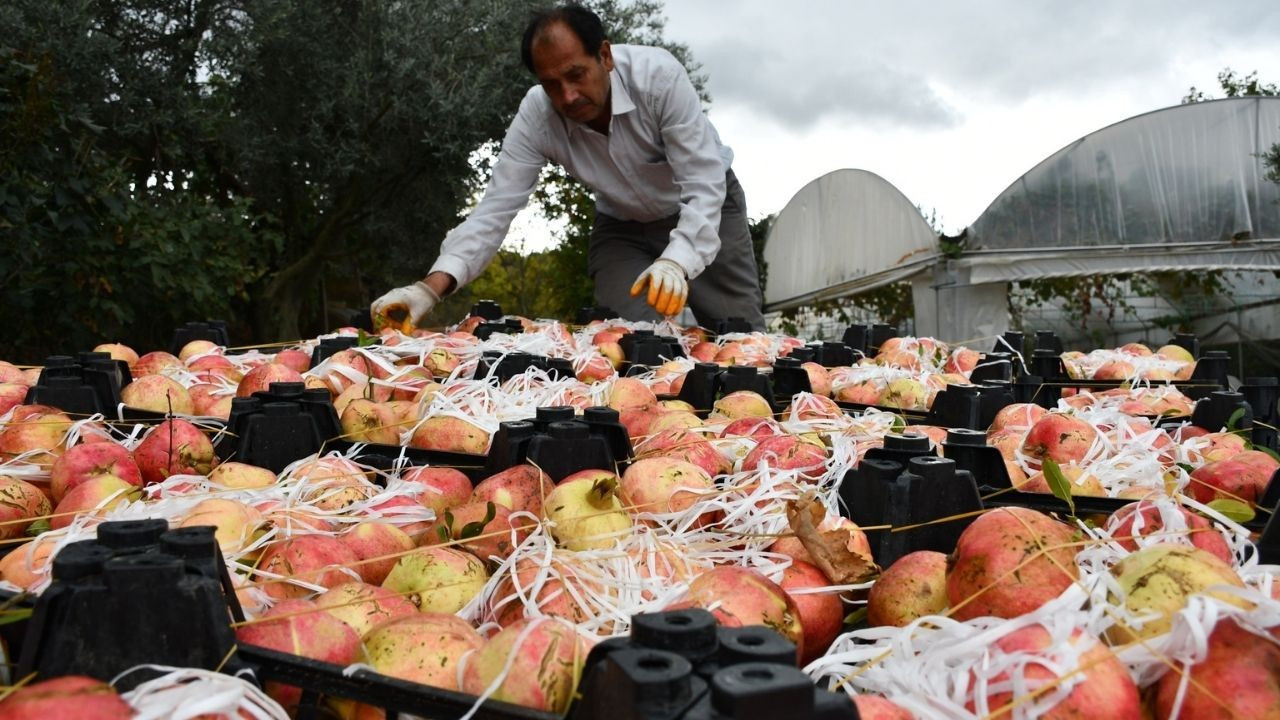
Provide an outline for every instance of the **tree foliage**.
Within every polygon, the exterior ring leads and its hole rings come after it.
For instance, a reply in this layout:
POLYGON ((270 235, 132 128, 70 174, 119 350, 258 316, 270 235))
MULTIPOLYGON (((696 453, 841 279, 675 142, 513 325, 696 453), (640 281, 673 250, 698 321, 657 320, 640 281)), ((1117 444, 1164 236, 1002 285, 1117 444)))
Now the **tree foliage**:
MULTIPOLYGON (((1224 68, 1217 76, 1219 87, 1227 98, 1255 96, 1275 96, 1280 95, 1280 88, 1274 84, 1259 82, 1256 70, 1240 77, 1232 68, 1224 68)), ((1181 100, 1183 105, 1215 99, 1209 95, 1191 85, 1187 95, 1181 100)))
POLYGON ((518 250, 502 249, 488 269, 469 286, 471 298, 477 299, 492 299, 498 301, 505 313, 534 318, 545 317, 561 317, 558 313, 551 312, 555 299, 555 289, 546 282, 552 271, 550 255, 546 252, 534 253, 523 253, 518 250))
POLYGON ((191 193, 133 193, 129 164, 104 148, 109 133, 82 103, 80 94, 49 55, 0 47, 0 239, 0 300, 9 330, 0 335, 0 358, 34 363, 49 354, 86 350, 107 339, 152 338, 157 348, 177 324, 205 317, 230 317, 248 308, 249 287, 266 273, 266 259, 279 248, 279 237, 243 198, 212 199, 191 193))
MULTIPOLYGON (((233 338, 265 342, 311 335, 348 321, 344 310, 361 309, 387 288, 422 276, 486 175, 470 162, 476 149, 501 137, 531 79, 519 61, 519 34, 536 0, 349 0, 324 4, 295 0, 65 0, 13 0, 0 6, 0 124, 0 232, 15 251, 0 258, 1 299, 17 327, 2 339, 4 357, 36 360, 49 351, 73 352, 109 338, 145 348, 165 346, 173 327, 190 319, 221 318, 231 321, 233 338)), ((580 190, 554 189, 545 194, 571 212, 569 234, 547 263, 553 300, 522 299, 558 314, 581 299, 585 250, 580 230, 589 227, 589 202, 580 190)), ((661 3, 650 0, 593 2, 618 41, 662 43, 687 63, 687 48, 662 42, 661 3)), ((520 273, 544 271, 504 255, 496 269, 520 273)))
POLYGON ((766 287, 768 272, 767 263, 764 256, 764 252, 769 233, 778 214, 774 213, 755 220, 749 220, 749 230, 752 242, 752 247, 757 269, 759 285, 762 297, 766 287))

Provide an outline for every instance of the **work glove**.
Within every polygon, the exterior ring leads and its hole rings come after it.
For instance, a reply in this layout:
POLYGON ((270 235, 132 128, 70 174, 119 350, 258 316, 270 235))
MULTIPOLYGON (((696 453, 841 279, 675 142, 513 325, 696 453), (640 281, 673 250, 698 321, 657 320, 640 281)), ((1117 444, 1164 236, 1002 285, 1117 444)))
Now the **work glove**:
POLYGON ((430 312, 441 300, 440 296, 425 283, 420 280, 411 285, 391 290, 373 302, 371 306, 371 315, 375 331, 385 327, 394 327, 407 334, 417 327, 421 325, 430 312))
POLYGON ((677 315, 684 309, 688 293, 688 282, 684 269, 672 260, 661 258, 656 261, 637 278, 630 291, 631 296, 638 296, 648 284, 647 302, 660 314, 666 317, 677 315))

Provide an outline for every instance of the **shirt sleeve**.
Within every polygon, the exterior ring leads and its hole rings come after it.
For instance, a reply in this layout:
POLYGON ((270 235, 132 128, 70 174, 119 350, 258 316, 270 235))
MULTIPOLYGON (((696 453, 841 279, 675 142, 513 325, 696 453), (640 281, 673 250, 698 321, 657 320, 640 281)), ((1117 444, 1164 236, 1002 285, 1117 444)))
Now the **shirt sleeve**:
POLYGON ((481 274, 497 253, 516 214, 526 206, 546 159, 535 140, 542 127, 536 120, 536 113, 526 98, 508 129, 484 195, 467 219, 448 233, 442 243, 439 255, 430 272, 444 272, 454 277, 459 287, 466 285, 481 274))
POLYGON ((715 130, 703 113, 697 93, 684 68, 675 62, 667 83, 655 83, 661 134, 675 181, 680 190, 680 206, 677 226, 670 233, 668 245, 661 257, 672 260, 684 268, 690 279, 697 277, 713 262, 720 248, 719 227, 726 194, 726 173, 715 130))

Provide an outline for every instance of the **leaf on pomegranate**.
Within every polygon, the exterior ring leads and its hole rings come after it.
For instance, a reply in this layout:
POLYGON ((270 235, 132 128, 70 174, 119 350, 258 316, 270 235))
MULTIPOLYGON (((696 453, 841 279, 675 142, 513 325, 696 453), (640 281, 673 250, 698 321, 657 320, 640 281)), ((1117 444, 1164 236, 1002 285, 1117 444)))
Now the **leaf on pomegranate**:
POLYGON ((899 414, 894 414, 889 432, 893 434, 901 434, 907 426, 906 418, 899 414))
POLYGON ((34 608, 19 608, 15 609, 10 609, 0 610, 0 625, 4 625, 27 620, 32 616, 34 608))
POLYGON ((1057 462, 1049 458, 1044 458, 1042 468, 1047 482, 1053 495, 1062 500, 1068 505, 1070 514, 1075 515, 1074 499, 1072 495, 1070 482, 1062 472, 1057 462))
POLYGON ((1246 412, 1246 408, 1242 407, 1234 411, 1229 417, 1226 426, 1226 430, 1229 432, 1237 432, 1240 428, 1239 423, 1243 418, 1246 412))
POLYGON ((496 515, 496 508, 493 502, 486 502, 486 513, 482 521, 472 522, 464 525, 459 534, 458 539, 463 540, 470 539, 479 536, 484 530, 488 523, 492 521, 496 515))
POLYGON ((844 618, 843 623, 846 625, 856 625, 866 620, 868 615, 868 607, 864 605, 850 613, 844 618))
POLYGON ((25 535, 29 537, 36 537, 51 530, 50 522, 46 518, 42 518, 31 523, 25 531, 25 535))
POLYGON ((463 526, 459 534, 457 539, 462 540, 470 539, 479 536, 484 529, 484 524, 479 522, 471 522, 463 526))
POLYGON ((881 571, 872 558, 849 548, 849 536, 845 531, 835 528, 828 530, 820 529, 828 511, 811 493, 798 499, 787 503, 787 516, 792 531, 801 542, 817 566, 832 583, 839 585, 860 583, 869 580, 881 571))
POLYGON ((1237 523, 1245 523, 1254 519, 1256 513, 1248 504, 1237 500, 1226 498, 1220 498, 1207 503, 1208 507, 1237 523))
POLYGON ((603 476, 595 480, 590 491, 591 499, 595 505, 604 502, 613 496, 618 486, 618 479, 616 475, 614 476, 603 476))

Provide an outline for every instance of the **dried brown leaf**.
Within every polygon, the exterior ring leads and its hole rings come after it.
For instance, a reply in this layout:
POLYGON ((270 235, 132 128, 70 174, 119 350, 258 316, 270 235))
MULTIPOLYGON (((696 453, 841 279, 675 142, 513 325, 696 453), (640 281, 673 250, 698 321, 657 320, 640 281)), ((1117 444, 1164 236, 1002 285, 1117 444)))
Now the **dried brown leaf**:
POLYGON ((850 536, 847 530, 838 526, 824 527, 827 511, 814 495, 810 494, 787 504, 787 516, 792 531, 804 546, 816 564, 833 584, 840 585, 864 583, 878 575, 880 570, 872 558, 850 547, 850 536))

